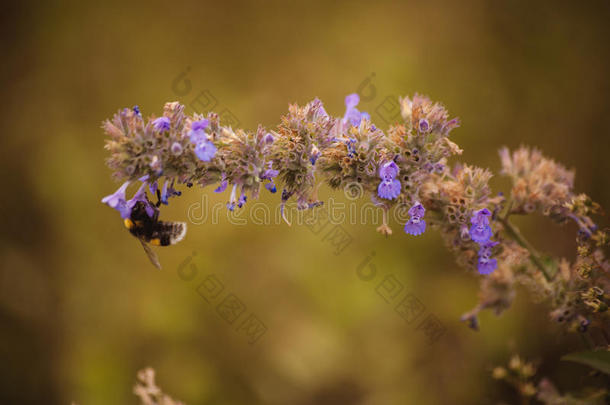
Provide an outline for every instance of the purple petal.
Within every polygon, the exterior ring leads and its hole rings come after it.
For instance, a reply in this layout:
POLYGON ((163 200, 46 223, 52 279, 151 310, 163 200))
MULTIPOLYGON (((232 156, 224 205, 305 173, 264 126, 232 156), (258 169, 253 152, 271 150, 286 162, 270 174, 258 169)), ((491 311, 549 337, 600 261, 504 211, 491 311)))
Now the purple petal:
POLYGON ((497 267, 497 260, 495 259, 479 258, 477 267, 480 274, 487 275, 492 273, 497 267))
POLYGON ((399 180, 385 180, 380 183, 378 187, 378 196, 385 199, 394 199, 400 195, 401 189, 401 185, 399 180))
POLYGON ((380 167, 379 172, 379 176, 384 180, 388 180, 393 179, 397 176, 399 172, 399 168, 398 167, 394 161, 390 161, 386 163, 385 163, 380 167))
POLYGON ((480 244, 486 242, 491 238, 492 234, 492 228, 488 225, 473 225, 470 229, 470 235, 472 240, 480 244))
POLYGON ((195 153, 199 159, 205 162, 209 162, 214 156, 217 150, 217 149, 212 142, 207 141, 205 142, 201 142, 196 145, 195 149, 195 153))
POLYGON ((273 181, 271 181, 265 185, 265 188, 271 192, 272 193, 276 193, 277 189, 276 186, 273 181))
POLYGON ((405 233, 415 236, 417 236, 425 232, 426 226, 426 221, 415 217, 409 220, 405 225, 404 229, 405 233))
POLYGON ((169 130, 170 128, 170 119, 167 117, 162 117, 155 119, 152 124, 155 130, 159 132, 164 132, 169 130))
POLYGON ((346 108, 349 109, 353 108, 357 106, 360 100, 359 99, 359 95, 356 93, 354 93, 347 96, 346 95, 345 102, 346 108))
POLYGON ((209 126, 209 120, 207 119, 203 119, 201 120, 192 122, 191 125, 191 130, 194 131, 205 131, 209 126))
POLYGON ((425 214, 425 209, 421 203, 419 202, 415 202, 411 208, 409 209, 408 214, 412 217, 422 218, 425 214))
POLYGON ((226 180, 222 180, 219 185, 214 191, 216 193, 220 193, 224 191, 227 187, 228 185, 228 181, 226 180))

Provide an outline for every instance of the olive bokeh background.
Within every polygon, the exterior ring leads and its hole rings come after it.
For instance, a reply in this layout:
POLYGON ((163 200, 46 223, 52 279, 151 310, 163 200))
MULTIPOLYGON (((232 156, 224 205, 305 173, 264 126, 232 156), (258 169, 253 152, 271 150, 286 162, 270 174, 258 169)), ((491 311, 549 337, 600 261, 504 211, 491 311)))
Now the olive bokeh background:
MULTIPOLYGON (((222 212, 219 223, 190 224, 187 238, 178 246, 158 250, 165 269, 157 271, 149 264, 139 244, 124 229, 116 212, 101 204, 99 199, 117 189, 105 165, 101 121, 123 107, 139 105, 144 115, 159 114, 165 101, 180 100, 192 111, 201 92, 216 101, 215 111, 228 111, 245 128, 274 127, 290 102, 304 103, 318 96, 334 116, 344 113, 343 96, 360 89, 364 96, 360 107, 382 128, 385 98, 419 92, 444 103, 464 123, 451 136, 465 150, 462 160, 498 171, 497 148, 533 144, 577 172, 577 188, 609 208, 610 49, 609 2, 526 1, 494 2, 483 1, 351 2, 14 2, 2 5, 3 97, 0 149, 3 190, 0 256, 0 403, 90 404, 137 404, 131 391, 136 371, 148 365, 156 368, 160 386, 188 404, 458 404, 516 402, 513 392, 490 378, 490 368, 517 352, 540 361, 542 373, 566 390, 591 382, 584 367, 559 361, 560 354, 581 348, 580 341, 549 322, 545 305, 533 303, 528 293, 518 292, 513 307, 499 318, 486 312, 481 318, 481 332, 474 332, 458 321, 461 314, 475 305, 479 278, 457 267, 433 230, 418 238, 404 236, 399 223, 392 224, 396 234, 387 239, 376 233, 374 224, 344 224, 353 242, 337 256, 324 237, 306 226, 232 224, 222 212), (431 345, 415 324, 407 324, 379 294, 376 286, 392 274, 446 327, 444 336, 431 345), (228 324, 215 308, 230 292, 264 323, 268 331, 252 346, 236 322, 228 324), (211 274, 224 284, 223 293, 210 304, 197 293, 198 285, 211 274), (355 271, 368 257, 377 270, 375 279, 363 282, 355 271), (179 265, 191 257, 197 269, 190 281, 179 275, 179 265)), ((518 224, 541 249, 573 258, 575 228, 556 229, 542 217, 520 220, 518 224)), ((163 211, 163 218, 185 220, 188 208, 206 197, 210 207, 228 198, 192 188, 163 211)), ((264 192, 260 200, 272 206, 278 197, 264 192)), ((506 180, 494 178, 496 190, 506 190, 506 180)), ((322 188, 322 196, 351 202, 322 188)))

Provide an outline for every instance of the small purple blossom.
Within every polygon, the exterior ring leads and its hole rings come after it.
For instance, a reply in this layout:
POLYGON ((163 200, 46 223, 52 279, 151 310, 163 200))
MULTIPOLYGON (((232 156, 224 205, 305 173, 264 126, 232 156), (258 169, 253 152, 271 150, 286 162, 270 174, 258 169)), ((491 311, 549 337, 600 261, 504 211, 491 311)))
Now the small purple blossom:
POLYGON ((272 193, 276 193, 277 189, 275 183, 272 181, 268 182, 270 183, 265 184, 265 188, 271 192, 272 193))
POLYGON ((173 196, 180 196, 181 192, 174 189, 174 183, 173 179, 171 185, 169 185, 169 180, 166 180, 162 189, 161 194, 160 200, 162 204, 168 205, 168 199, 173 196))
POLYGON ((472 240, 480 244, 487 242, 493 234, 492 230, 489 224, 489 218, 491 217, 491 213, 486 207, 473 213, 471 220, 472 226, 470 229, 470 235, 472 240))
POLYGON ((171 153, 176 156, 178 156, 182 154, 183 149, 182 145, 178 142, 175 142, 171 145, 170 149, 171 153))
POLYGON ((155 209, 151 204, 148 199, 146 193, 146 188, 147 184, 145 181, 131 199, 127 201, 126 206, 129 211, 128 217, 131 215, 131 211, 137 202, 141 201, 145 204, 145 208, 148 216, 151 217, 154 215, 155 209))
POLYGON ((266 134, 263 139, 264 143, 268 144, 272 144, 275 140, 274 135, 268 132, 266 134))
POLYGON ((240 208, 242 208, 244 204, 245 204, 247 200, 247 196, 242 192, 238 200, 237 206, 240 208))
POLYGON ((425 207, 419 202, 417 202, 413 204, 413 206, 409 209, 408 213, 410 216, 415 217, 422 218, 425 214, 425 207))
POLYGON ((198 121, 193 121, 191 124, 191 130, 194 131, 205 131, 209 126, 209 120, 207 119, 203 119, 198 121))
POLYGON ((134 105, 132 109, 133 111, 136 115, 141 117, 141 113, 138 105, 134 105))
POLYGON ((118 190, 114 193, 103 198, 101 202, 118 211, 123 219, 128 218, 131 213, 131 209, 127 207, 126 195, 125 194, 127 188, 130 183, 129 181, 126 181, 118 190))
POLYGON ((196 144, 195 153, 199 159, 205 162, 211 161, 215 154, 217 149, 213 143, 209 141, 204 141, 196 144))
POLYGON ((227 187, 228 186, 228 182, 227 180, 223 178, 220 183, 218 187, 213 191, 216 193, 220 193, 224 191, 227 187))
POLYGON ((497 267, 497 259, 492 259, 484 257, 479 257, 478 263, 477 266, 479 273, 485 275, 491 274, 497 267))
POLYGON ((155 130, 159 132, 163 132, 171 130, 170 129, 170 119, 167 117, 162 117, 155 119, 152 124, 155 130))
POLYGON ((399 180, 393 179, 388 180, 384 180, 379 184, 377 192, 378 196, 385 199, 394 199, 400 195, 401 189, 401 184, 399 180))
POLYGON ((471 239, 475 242, 479 243, 479 244, 487 242, 491 237, 493 233, 491 227, 488 225, 481 224, 479 225, 473 225, 470 229, 470 233, 471 239))
POLYGON ((404 227, 405 233, 415 236, 417 236, 425 232, 426 227, 426 223, 423 217, 425 214, 425 207, 419 202, 415 202, 408 212, 411 217, 407 222, 404 227))
POLYGON ((491 213, 486 207, 482 209, 474 212, 470 222, 473 224, 484 224, 488 225, 489 223, 489 218, 491 217, 491 213))
POLYGON ((423 133, 427 133, 429 131, 430 127, 428 120, 424 118, 423 118, 419 120, 418 126, 419 128, 419 132, 423 133))
POLYGON ((399 168, 398 167, 394 161, 390 161, 386 163, 385 163, 380 167, 379 172, 379 177, 384 180, 388 180, 395 179, 399 172, 399 168))
POLYGON ((404 232, 413 236, 417 236, 425 232, 426 226, 426 221, 417 217, 413 217, 408 220, 404 227, 404 232))
POLYGON ((312 147, 310 157, 310 161, 312 165, 316 165, 315 164, 317 160, 321 155, 321 154, 320 150, 315 146, 317 145, 312 145, 312 147))
POLYGON ((361 113, 356 107, 360 100, 358 94, 354 93, 349 95, 345 98, 346 111, 342 121, 345 123, 349 123, 354 126, 358 126, 363 118, 370 120, 370 117, 368 113, 361 113))

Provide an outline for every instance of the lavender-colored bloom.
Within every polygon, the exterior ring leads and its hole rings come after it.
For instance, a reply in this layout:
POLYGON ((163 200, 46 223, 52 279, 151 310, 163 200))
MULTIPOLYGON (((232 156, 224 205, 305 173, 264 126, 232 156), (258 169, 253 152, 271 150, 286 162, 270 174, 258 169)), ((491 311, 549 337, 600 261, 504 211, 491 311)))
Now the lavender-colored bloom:
POLYGON ((171 185, 169 185, 169 181, 167 179, 164 184, 163 188, 161 192, 161 197, 160 199, 162 204, 168 205, 168 199, 173 196, 180 196, 181 192, 176 190, 174 187, 174 183, 173 179, 171 185))
POLYGON ((271 192, 272 193, 276 193, 277 189, 276 186, 273 181, 268 182, 270 183, 265 184, 265 188, 271 192))
POLYGON ((491 274, 497 267, 497 259, 492 259, 484 257, 479 257, 478 263, 477 265, 479 273, 485 275, 491 274))
POLYGON ((429 123, 426 118, 421 118, 423 119, 420 119, 418 125, 419 127, 419 131, 423 133, 427 133, 429 131, 430 127, 429 123))
POLYGON ((191 130, 194 131, 205 131, 209 126, 209 120, 207 119, 203 119, 198 121, 193 121, 191 124, 191 130))
POLYGON ((389 180, 393 179, 397 176, 399 172, 399 168, 398 167, 394 161, 390 161, 386 163, 385 163, 380 167, 379 172, 379 177, 384 180, 389 180))
POLYGON ((479 244, 487 242, 491 237, 493 233, 491 227, 485 224, 481 224, 477 225, 475 223, 470 229, 470 233, 471 239, 475 242, 479 243, 479 244))
POLYGON ((151 194, 155 195, 158 189, 158 181, 155 181, 149 184, 149 189, 151 193, 151 194))
POLYGON ((412 217, 422 218, 425 214, 425 207, 419 202, 415 202, 411 208, 409 209, 408 214, 412 217))
POLYGON ((159 132, 163 132, 171 130, 170 129, 170 119, 167 117, 162 117, 155 119, 152 124, 155 130, 159 132))
POLYGON ((360 99, 359 100, 359 96, 356 92, 345 97, 345 104, 347 109, 356 107, 359 103, 360 99))
POLYGON ((101 202, 118 211, 123 219, 128 218, 131 213, 131 209, 127 207, 126 195, 125 194, 127 188, 130 183, 131 182, 127 181, 114 193, 103 198, 101 202))
POLYGON ((360 101, 358 94, 354 93, 349 95, 345 98, 346 111, 343 120, 344 123, 349 123, 354 126, 358 126, 363 117, 363 114, 366 114, 364 118, 370 119, 367 113, 361 113, 356 107, 360 101))
POLYGON ((188 134, 189 137, 191 142, 192 143, 196 145, 208 141, 208 137, 204 130, 190 130, 188 134))
POLYGON ((132 108, 135 114, 141 117, 141 113, 138 105, 134 105, 133 108, 132 108))
POLYGON ((214 156, 217 150, 217 149, 213 143, 208 141, 198 142, 195 148, 195 153, 199 159, 205 162, 209 162, 214 156))
POLYGON ((237 206, 240 208, 242 208, 244 204, 245 204, 247 200, 247 197, 243 191, 238 200, 237 206))
POLYGON ((316 165, 315 164, 317 160, 321 155, 321 154, 320 150, 315 146, 317 145, 312 145, 311 153, 310 157, 310 161, 312 165, 316 165))
POLYGON ((394 199, 400 195, 401 189, 401 184, 399 180, 393 179, 388 180, 384 180, 379 184, 377 192, 378 196, 385 199, 394 199))
POLYGON ((273 135, 274 134, 272 134, 268 132, 264 137, 263 140, 266 144, 271 144, 273 143, 275 139, 273 135))
POLYGON ((229 202, 227 204, 227 209, 231 211, 233 211, 235 207, 237 202, 236 197, 236 193, 237 185, 235 184, 232 189, 229 202))
POLYGON ((263 174, 259 177, 263 180, 271 180, 271 179, 276 177, 279 173, 279 171, 277 170, 272 169, 268 169, 263 172, 263 174))
POLYGON ((482 209, 474 212, 471 221, 472 224, 481 225, 488 225, 489 223, 489 218, 491 217, 491 213, 486 207, 482 209))
POLYGON ((414 216, 408 220, 404 227, 404 232, 413 236, 417 236, 425 232, 426 226, 426 221, 418 217, 414 216))
POLYGON ((492 248, 497 245, 499 244, 499 242, 490 240, 481 244, 480 243, 480 248, 478 253, 480 258, 481 257, 490 258, 492 254, 492 248))
POLYGON ((361 120, 364 119, 370 121, 371 119, 370 114, 366 112, 361 112, 360 116, 361 120))
POLYGON ((178 142, 175 142, 171 145, 170 149, 171 153, 176 156, 178 156, 182 154, 183 149, 182 145, 178 142))
POLYGON ((218 187, 213 191, 216 193, 220 193, 224 191, 227 187, 228 186, 228 182, 227 180, 223 178, 220 183, 218 187))
POLYGON ((154 215, 155 209, 150 203, 146 195, 146 188, 147 184, 145 181, 131 199, 127 201, 126 206, 128 210, 128 214, 125 218, 129 217, 131 215, 131 211, 136 204, 139 201, 144 203, 147 214, 150 218, 154 215))

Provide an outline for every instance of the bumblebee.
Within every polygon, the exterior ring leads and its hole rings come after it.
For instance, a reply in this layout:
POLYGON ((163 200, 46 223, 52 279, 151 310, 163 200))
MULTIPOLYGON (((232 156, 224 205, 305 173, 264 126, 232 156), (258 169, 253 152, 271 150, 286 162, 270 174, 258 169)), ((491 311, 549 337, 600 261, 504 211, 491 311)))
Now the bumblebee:
POLYGON ((130 218, 124 219, 124 224, 131 234, 139 240, 143 247, 152 264, 159 269, 162 269, 157 255, 152 249, 150 245, 157 246, 166 246, 175 244, 182 240, 186 233, 187 227, 185 222, 179 222, 159 221, 159 210, 155 209, 154 214, 151 218, 146 211, 147 204, 139 200, 131 211, 130 218))

